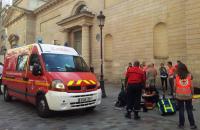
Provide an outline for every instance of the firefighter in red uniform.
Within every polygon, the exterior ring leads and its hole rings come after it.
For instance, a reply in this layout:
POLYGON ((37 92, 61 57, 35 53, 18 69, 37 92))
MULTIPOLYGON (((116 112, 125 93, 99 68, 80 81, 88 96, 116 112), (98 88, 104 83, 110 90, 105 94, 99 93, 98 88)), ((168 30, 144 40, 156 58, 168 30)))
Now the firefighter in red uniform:
POLYGON ((169 82, 171 89, 170 95, 171 94, 173 97, 174 83, 174 77, 175 71, 175 67, 172 66, 172 62, 170 61, 167 63, 168 67, 168 74, 169 82))
POLYGON ((144 89, 145 81, 145 76, 144 71, 139 68, 140 63, 138 62, 140 61, 135 61, 133 67, 129 68, 126 74, 125 85, 126 83, 127 95, 127 112, 125 116, 125 117, 130 119, 131 117, 131 113, 133 110, 134 107, 134 119, 138 119, 141 117, 138 114, 138 113, 140 110, 140 106, 142 90, 144 89))

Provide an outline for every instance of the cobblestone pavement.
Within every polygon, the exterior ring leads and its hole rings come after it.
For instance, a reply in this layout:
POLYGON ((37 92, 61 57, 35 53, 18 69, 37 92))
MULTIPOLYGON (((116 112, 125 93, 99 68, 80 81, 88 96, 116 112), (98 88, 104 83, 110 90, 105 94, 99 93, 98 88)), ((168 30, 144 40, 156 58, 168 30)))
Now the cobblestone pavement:
MULTIPOLYGON (((5 103, 3 100, 3 96, 0 96, 0 130, 131 130, 129 129, 138 130, 176 130, 177 126, 178 114, 172 116, 168 116, 164 117, 159 115, 158 111, 156 109, 148 112, 149 113, 141 113, 141 117, 142 117, 140 121, 125 119, 124 116, 125 110, 119 110, 114 107, 114 103, 119 92, 120 88, 113 85, 108 85, 107 83, 106 87, 108 97, 102 100, 102 104, 95 109, 95 111, 91 112, 80 111, 62 112, 54 113, 53 117, 45 119, 38 117, 35 108, 31 105, 23 102, 17 101, 13 101, 10 103, 5 103)), ((193 102, 196 109, 194 113, 196 119, 196 123, 200 128, 199 113, 199 107, 200 109, 199 99, 193 102)), ((189 130, 188 120, 186 120, 185 130, 189 130)))

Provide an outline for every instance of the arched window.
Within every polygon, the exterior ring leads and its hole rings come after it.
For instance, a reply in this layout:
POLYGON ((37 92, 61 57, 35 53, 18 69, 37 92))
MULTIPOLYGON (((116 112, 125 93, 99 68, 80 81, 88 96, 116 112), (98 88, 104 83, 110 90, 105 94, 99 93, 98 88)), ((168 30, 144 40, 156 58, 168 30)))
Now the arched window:
POLYGON ((164 59, 168 58, 168 42, 167 27, 165 23, 161 23, 157 24, 154 28, 153 37, 153 48, 154 58, 159 59, 164 59))
POLYGON ((104 45, 104 60, 107 61, 112 61, 113 60, 112 51, 113 38, 112 35, 108 34, 105 36, 104 45))
POLYGON ((87 11, 87 6, 85 5, 80 5, 76 10, 75 15, 77 15, 85 11, 87 11))
POLYGON ((72 10, 72 14, 71 12, 72 15, 77 15, 83 12, 88 11, 88 7, 87 7, 85 2, 83 1, 78 1, 80 2, 76 3, 72 10))

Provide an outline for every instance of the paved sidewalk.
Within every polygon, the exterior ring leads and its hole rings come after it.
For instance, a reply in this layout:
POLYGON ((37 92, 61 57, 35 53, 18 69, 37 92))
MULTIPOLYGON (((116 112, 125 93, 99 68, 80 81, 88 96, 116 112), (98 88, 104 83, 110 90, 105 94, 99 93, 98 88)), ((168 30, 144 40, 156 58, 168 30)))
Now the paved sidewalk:
MULTIPOLYGON (((54 113, 53 117, 45 119, 38 117, 35 109, 32 105, 28 104, 18 101, 14 101, 10 103, 5 103, 2 96, 0 96, 0 130, 132 130, 130 129, 137 130, 178 130, 176 126, 178 118, 178 114, 164 117, 160 115, 156 109, 152 110, 147 113, 141 113, 142 120, 138 121, 126 119, 124 117, 125 109, 119 110, 120 109, 115 109, 114 104, 117 98, 117 96, 120 90, 120 86, 113 85, 109 84, 105 84, 108 97, 102 100, 102 105, 98 106, 94 112, 77 111, 69 112, 60 112, 54 113)), ((196 110, 194 113, 196 121, 196 124, 200 126, 200 113, 199 109, 200 107, 199 100, 194 101, 194 106, 196 110)), ((183 130, 189 130, 188 120, 186 118, 186 128, 183 130)))

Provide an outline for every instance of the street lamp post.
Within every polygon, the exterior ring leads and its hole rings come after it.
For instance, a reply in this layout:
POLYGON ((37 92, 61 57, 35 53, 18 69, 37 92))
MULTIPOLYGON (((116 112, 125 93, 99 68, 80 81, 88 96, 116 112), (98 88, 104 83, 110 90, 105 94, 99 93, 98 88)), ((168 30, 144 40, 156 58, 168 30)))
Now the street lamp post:
POLYGON ((101 69, 100 82, 100 86, 102 90, 102 97, 105 98, 106 96, 106 94, 104 86, 104 81, 103 66, 103 53, 102 38, 102 30, 104 26, 105 18, 105 16, 104 16, 102 11, 100 11, 100 13, 97 17, 99 24, 101 36, 100 37, 100 51, 101 65, 101 69))

